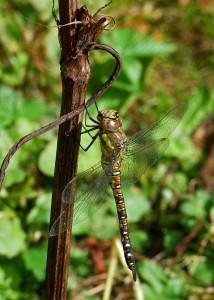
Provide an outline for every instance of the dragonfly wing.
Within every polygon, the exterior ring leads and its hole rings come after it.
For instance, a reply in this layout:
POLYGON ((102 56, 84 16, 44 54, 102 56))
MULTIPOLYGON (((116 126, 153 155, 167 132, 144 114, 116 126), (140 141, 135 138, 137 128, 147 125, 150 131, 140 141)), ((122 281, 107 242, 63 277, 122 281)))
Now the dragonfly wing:
POLYGON ((186 109, 187 105, 186 103, 179 103, 170 110, 156 122, 151 125, 147 127, 143 130, 136 133, 129 141, 129 154, 131 154, 131 152, 135 153, 139 146, 141 147, 141 146, 149 144, 155 141, 161 140, 163 138, 168 138, 170 134, 174 131, 183 116, 186 109))
MULTIPOLYGON (((77 224, 85 220, 89 216, 96 212, 103 204, 107 196, 111 173, 113 163, 111 161, 113 157, 111 153, 105 157, 101 161, 91 168, 77 176, 77 188, 76 188, 73 212, 73 225, 77 224), (103 160, 106 163, 107 160, 109 163, 102 167, 103 160)), ((74 190, 74 180, 71 180, 67 185, 64 190, 62 194, 62 202, 69 204, 62 213, 54 223, 50 231, 50 236, 57 235, 67 230, 70 223, 69 220, 69 209, 72 204, 70 199, 72 199, 71 195, 74 190)))
POLYGON ((88 184, 84 182, 83 186, 81 188, 81 184, 78 184, 78 188, 77 191, 79 195, 77 195, 74 205, 74 209, 73 222, 74 225, 79 223, 83 221, 89 216, 95 213, 103 204, 107 196, 110 178, 110 173, 108 177, 104 172, 101 166, 100 168, 100 172, 97 173, 96 177, 93 182, 88 184))
POLYGON ((119 154, 115 151, 112 151, 93 167, 78 176, 77 181, 77 193, 75 199, 74 208, 73 225, 77 224, 81 222, 98 210, 103 204, 108 194, 110 179, 114 162, 117 158, 119 154))
POLYGON ((68 205, 64 211, 62 213, 57 219, 52 226, 50 230, 49 235, 50 237, 55 236, 66 231, 67 230, 70 223, 69 222, 69 211, 70 205, 68 205))
POLYGON ((67 184, 62 193, 62 201, 65 203, 71 204, 71 199, 74 199, 74 197, 72 197, 72 193, 75 191, 75 201, 78 201, 82 194, 86 193, 90 190, 90 186, 93 184, 96 177, 101 175, 103 172, 102 164, 102 160, 96 164, 92 167, 85 171, 77 175, 77 178, 74 178, 67 184), (77 188, 76 185, 76 180, 77 182, 77 188))
POLYGON ((168 137, 175 129, 179 123, 186 109, 187 105, 186 103, 181 103, 175 106, 156 122, 149 126, 143 130, 135 134, 129 141, 127 149, 123 157, 123 163, 122 167, 123 181, 129 183, 133 183, 137 181, 140 177, 147 169, 151 167, 158 161, 165 151, 169 145, 168 137))
POLYGON ((169 145, 169 139, 165 138, 163 138, 156 141, 149 143, 148 142, 146 146, 139 146, 135 149, 135 153, 132 152, 134 151, 129 152, 129 148, 124 156, 122 163, 122 181, 124 184, 128 184, 137 182, 141 176, 145 173, 146 170, 150 168, 158 161, 165 151, 169 145))

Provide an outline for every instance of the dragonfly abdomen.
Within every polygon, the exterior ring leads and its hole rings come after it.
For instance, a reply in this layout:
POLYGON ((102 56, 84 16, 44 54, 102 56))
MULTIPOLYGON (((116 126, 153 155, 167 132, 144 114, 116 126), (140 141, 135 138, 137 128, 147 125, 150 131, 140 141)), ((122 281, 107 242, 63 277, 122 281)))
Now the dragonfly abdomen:
POLYGON ((135 260, 132 248, 129 231, 128 225, 127 214, 121 184, 121 178, 120 163, 118 160, 114 165, 112 170, 111 181, 110 183, 112 188, 116 204, 119 222, 119 224, 121 239, 123 246, 124 254, 127 265, 132 272, 134 281, 136 281, 136 273, 135 260))

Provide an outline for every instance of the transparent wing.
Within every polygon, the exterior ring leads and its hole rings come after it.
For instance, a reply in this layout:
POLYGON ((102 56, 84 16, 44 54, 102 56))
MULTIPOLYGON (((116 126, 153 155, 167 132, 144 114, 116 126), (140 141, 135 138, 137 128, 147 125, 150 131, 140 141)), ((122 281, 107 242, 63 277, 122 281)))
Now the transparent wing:
POLYGON ((53 224, 50 230, 49 235, 50 237, 55 236, 61 233, 62 233, 68 229, 70 222, 69 218, 70 214, 69 208, 70 210, 70 205, 68 205, 64 210, 62 213, 56 220, 53 224))
POLYGON ((167 138, 173 132, 178 125, 185 112, 187 105, 186 103, 179 103, 170 110, 156 122, 142 130, 138 132, 129 140, 129 144, 128 148, 127 155, 134 155, 134 153, 141 151, 143 146, 147 147, 146 146, 155 141, 162 140, 160 139, 167 138))
POLYGON ((138 148, 134 155, 129 155, 125 154, 123 158, 121 170, 121 176, 122 186, 132 184, 138 181, 142 175, 158 161, 165 151, 169 145, 169 139, 165 138, 163 138, 153 142, 148 143, 144 146, 138 146, 138 148))
MULTIPOLYGON (((107 196, 113 162, 113 159, 116 159, 117 155, 116 152, 109 154, 97 164, 91 168, 77 176, 77 186, 75 194, 73 221, 73 225, 77 224, 83 221, 90 215, 94 214, 103 204, 107 196), (102 167, 102 165, 104 161, 106 166, 102 167)), ((52 236, 58 235, 58 234, 67 230, 70 224, 69 215, 69 209, 71 204, 71 195, 74 190, 74 180, 71 180, 67 185, 64 190, 62 194, 62 201, 68 205, 52 226, 49 235, 52 236)))
POLYGON ((169 145, 168 137, 175 129, 183 116, 187 106, 188 105, 184 103, 180 103, 169 111, 156 122, 135 134, 129 141, 128 145, 127 150, 124 154, 122 164, 122 184, 126 184, 135 183, 146 170, 154 165, 158 161, 165 151, 169 145))

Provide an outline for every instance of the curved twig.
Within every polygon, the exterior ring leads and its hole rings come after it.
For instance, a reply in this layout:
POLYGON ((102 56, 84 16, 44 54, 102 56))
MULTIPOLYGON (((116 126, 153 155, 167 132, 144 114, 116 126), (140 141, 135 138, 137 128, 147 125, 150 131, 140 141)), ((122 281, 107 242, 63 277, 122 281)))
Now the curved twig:
POLYGON ((1 166, 0 173, 0 189, 1 191, 2 184, 5 176, 5 172, 9 164, 10 160, 17 150, 24 144, 34 138, 48 131, 73 118, 90 106, 105 92, 116 79, 119 76, 122 62, 118 52, 108 45, 95 43, 89 46, 87 50, 104 50, 111 54, 116 60, 116 65, 113 72, 106 82, 102 86, 86 103, 81 105, 77 109, 66 114, 56 119, 52 122, 29 134, 23 137, 14 144, 10 149, 5 157, 1 166))

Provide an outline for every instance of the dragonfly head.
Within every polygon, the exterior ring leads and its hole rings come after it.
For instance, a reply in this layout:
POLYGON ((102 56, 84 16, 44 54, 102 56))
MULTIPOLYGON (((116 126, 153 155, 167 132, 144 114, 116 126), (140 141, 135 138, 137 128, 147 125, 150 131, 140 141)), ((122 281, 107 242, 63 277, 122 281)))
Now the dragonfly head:
POLYGON ((122 121, 117 111, 115 110, 103 110, 101 111, 100 111, 97 117, 98 121, 100 122, 100 126, 105 130, 114 132, 115 131, 116 131, 121 127, 122 123, 122 121))

